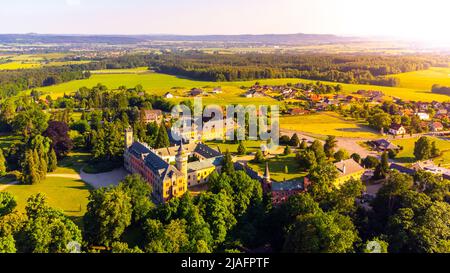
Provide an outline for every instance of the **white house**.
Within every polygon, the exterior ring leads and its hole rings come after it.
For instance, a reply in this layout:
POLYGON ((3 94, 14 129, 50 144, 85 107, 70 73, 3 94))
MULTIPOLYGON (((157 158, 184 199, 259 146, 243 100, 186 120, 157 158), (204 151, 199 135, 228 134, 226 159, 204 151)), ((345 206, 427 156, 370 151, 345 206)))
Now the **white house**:
POLYGON ((165 94, 164 97, 164 98, 169 99, 171 99, 175 97, 169 92, 165 94))
POLYGON ((393 135, 402 135, 406 134, 406 130, 402 125, 398 124, 392 124, 389 130, 389 133, 393 135))
POLYGON ((419 120, 429 120, 430 118, 429 114, 421 112, 415 114, 421 119, 419 120))

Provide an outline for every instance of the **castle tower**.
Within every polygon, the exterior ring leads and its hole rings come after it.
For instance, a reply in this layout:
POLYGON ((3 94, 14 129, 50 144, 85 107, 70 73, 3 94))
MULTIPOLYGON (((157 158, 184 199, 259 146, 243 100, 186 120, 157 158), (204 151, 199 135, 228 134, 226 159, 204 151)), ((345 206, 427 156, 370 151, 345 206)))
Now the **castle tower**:
POLYGON ((263 188, 264 192, 268 192, 271 191, 271 187, 272 185, 270 176, 270 172, 268 162, 266 162, 266 166, 265 171, 263 178, 263 188))
POLYGON ((176 168, 181 172, 187 177, 188 165, 188 159, 186 155, 183 147, 183 143, 181 142, 178 152, 176 156, 176 168))
POLYGON ((132 128, 130 127, 129 127, 125 129, 125 148, 126 150, 131 147, 134 141, 133 132, 132 128))

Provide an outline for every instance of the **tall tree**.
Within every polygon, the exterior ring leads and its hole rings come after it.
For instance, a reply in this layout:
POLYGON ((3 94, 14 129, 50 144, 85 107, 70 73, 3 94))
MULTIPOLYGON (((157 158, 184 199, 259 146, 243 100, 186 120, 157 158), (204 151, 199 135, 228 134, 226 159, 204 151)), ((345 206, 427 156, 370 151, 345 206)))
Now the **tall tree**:
POLYGON ((90 195, 86 213, 84 217, 84 222, 85 238, 90 245, 100 245, 109 246, 115 241, 119 240, 126 228, 131 224, 132 216, 132 209, 131 198, 119 188, 104 188, 93 191, 90 195))
POLYGON ((126 177, 123 181, 121 181, 118 187, 126 193, 127 193, 131 200, 133 215, 132 219, 134 223, 137 223, 144 219, 154 206, 150 198, 151 198, 152 188, 147 182, 143 180, 141 176, 135 174, 126 177))
POLYGON ((296 133, 291 137, 289 145, 294 147, 298 147, 300 143, 300 140, 297 134, 296 133))
POLYGON ((43 135, 49 137, 52 141, 51 147, 54 149, 57 156, 61 158, 65 156, 70 152, 73 147, 73 143, 69 135, 69 129, 68 125, 64 122, 56 121, 50 121, 46 130, 43 135))
POLYGON ((414 151, 414 155, 417 160, 426 160, 430 158, 432 154, 431 152, 432 150, 432 146, 431 142, 428 137, 422 136, 415 144, 414 151))
POLYGON ((57 168, 58 161, 57 160, 57 156, 54 150, 54 149, 51 148, 49 153, 48 156, 48 172, 54 172, 57 168))
POLYGON ((298 217, 292 228, 289 232, 284 247, 284 251, 294 253, 349 253, 354 251, 353 246, 355 242, 359 239, 357 232, 350 218, 346 216, 341 215, 336 212, 321 212, 313 214, 308 214, 298 217))
POLYGON ((6 165, 6 160, 3 153, 3 151, 0 147, 0 177, 5 175, 7 170, 6 165))
POLYGON ((156 149, 169 147, 170 145, 170 141, 168 136, 167 129, 164 124, 161 124, 161 126, 159 128, 157 137, 155 143, 155 147, 156 149))
POLYGON ((325 142, 324 146, 324 150, 327 157, 330 158, 332 157, 337 146, 337 141, 335 136, 328 136, 325 142))
POLYGON ((231 154, 228 150, 225 153, 222 163, 222 173, 230 174, 234 173, 235 169, 234 170, 234 165, 231 154))

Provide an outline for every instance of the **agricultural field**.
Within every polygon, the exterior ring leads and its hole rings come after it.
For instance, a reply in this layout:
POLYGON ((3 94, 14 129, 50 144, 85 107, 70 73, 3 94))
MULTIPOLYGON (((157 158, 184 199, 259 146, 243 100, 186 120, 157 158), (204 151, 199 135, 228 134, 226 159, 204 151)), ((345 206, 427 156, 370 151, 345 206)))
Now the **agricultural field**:
POLYGON ((44 96, 49 95, 53 98, 57 98, 67 94, 72 93, 84 86, 88 87, 92 87, 100 83, 104 84, 111 89, 115 89, 121 86, 133 87, 137 85, 141 84, 146 92, 161 96, 170 91, 175 97, 172 101, 179 102, 190 98, 185 95, 191 88, 202 88, 206 91, 210 91, 215 87, 222 86, 223 94, 209 94, 203 97, 203 103, 224 105, 231 104, 266 104, 271 105, 281 103, 276 100, 266 97, 248 99, 240 96, 246 91, 239 88, 243 85, 251 86, 255 82, 246 82, 224 83, 195 81, 170 75, 155 73, 136 73, 136 69, 131 73, 124 73, 124 70, 119 70, 120 74, 111 74, 107 73, 93 74, 89 79, 73 81, 49 87, 38 88, 39 91, 43 92, 44 96))
MULTIPOLYGON (((270 98, 244 98, 240 96, 246 91, 239 87, 250 87, 257 81, 217 82, 196 81, 185 78, 163 74, 147 72, 145 68, 137 68, 135 69, 105 70, 97 71, 88 79, 73 81, 49 87, 39 88, 39 90, 55 98, 74 92, 83 86, 92 87, 100 83, 114 89, 124 85, 128 87, 132 87, 141 84, 147 92, 158 95, 162 95, 169 91, 175 95, 174 101, 184 100, 185 92, 192 88, 203 88, 207 90, 219 86, 224 90, 223 94, 214 95, 210 94, 208 97, 204 97, 204 101, 214 103, 220 102, 222 105, 231 103, 252 104, 259 104, 280 103, 270 98)), ((386 96, 397 97, 408 100, 425 101, 445 101, 450 100, 449 96, 438 94, 432 94, 430 88, 424 89, 413 87, 388 87, 353 84, 341 84, 345 93, 350 94, 362 89, 378 90, 384 92, 386 96)), ((299 79, 268 79, 264 80, 257 80, 263 85, 283 85, 289 83, 310 83, 316 81, 299 79)), ((335 85, 338 83, 326 82, 322 83, 335 85)))
POLYGON ((288 116, 280 117, 280 127, 283 129, 303 132, 314 137, 324 138, 323 136, 331 135, 339 137, 364 138, 375 138, 379 136, 377 132, 374 131, 364 123, 356 121, 352 119, 345 119, 341 117, 336 113, 332 112, 325 112, 323 113, 300 116, 288 116))
POLYGON ((44 67, 59 66, 69 65, 82 64, 88 63, 91 61, 62 61, 58 60, 68 55, 63 53, 52 53, 48 54, 28 55, 18 55, 0 56, 0 71, 5 70, 11 70, 28 69, 44 67))
MULTIPOLYGON (((414 149, 415 143, 419 138, 407 138, 405 139, 398 139, 393 141, 393 143, 399 146, 403 147, 403 150, 399 152, 395 160, 401 163, 412 163, 416 161, 414 157, 414 149)), ((436 145, 443 154, 439 157, 432 160, 437 164, 446 167, 450 166, 450 140, 446 139, 438 138, 434 137, 430 137, 432 141, 436 141, 436 145)))
MULTIPOLYGON (((270 174, 272 179, 278 182, 282 182, 286 180, 292 180, 304 177, 306 174, 299 171, 299 167, 295 159, 295 155, 294 154, 287 156, 278 156, 274 158, 268 159, 270 174), (288 170, 286 174, 285 170, 286 166, 288 170)), ((249 162, 247 165, 257 172, 263 174, 265 170, 266 165, 265 163, 257 164, 249 162)))
POLYGON ((431 69, 406 73, 398 74, 389 77, 394 77, 400 79, 400 86, 398 87, 416 89, 426 91, 430 91, 434 84, 439 84, 445 86, 450 86, 450 68, 431 67, 431 69))

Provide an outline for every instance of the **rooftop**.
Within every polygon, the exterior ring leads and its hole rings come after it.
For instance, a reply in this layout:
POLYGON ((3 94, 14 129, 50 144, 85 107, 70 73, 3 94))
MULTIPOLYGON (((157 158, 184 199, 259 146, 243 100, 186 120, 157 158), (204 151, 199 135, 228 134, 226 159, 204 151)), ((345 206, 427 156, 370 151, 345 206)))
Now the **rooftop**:
POLYGON ((284 191, 299 190, 303 190, 304 188, 304 179, 300 179, 302 180, 294 180, 283 182, 272 182, 272 191, 284 191))
POLYGON ((339 178, 340 177, 360 172, 363 172, 365 169, 358 164, 357 162, 352 159, 348 159, 334 164, 338 170, 339 174, 339 178))

